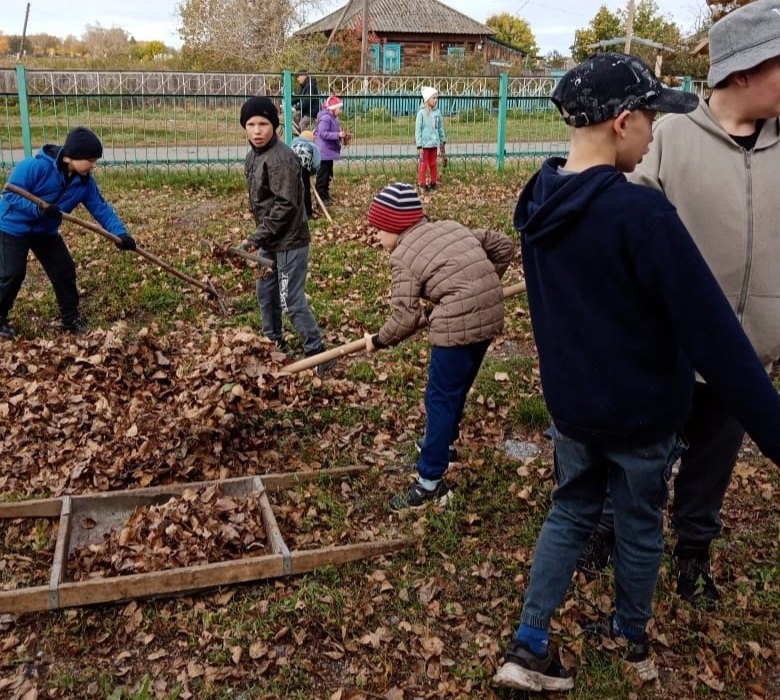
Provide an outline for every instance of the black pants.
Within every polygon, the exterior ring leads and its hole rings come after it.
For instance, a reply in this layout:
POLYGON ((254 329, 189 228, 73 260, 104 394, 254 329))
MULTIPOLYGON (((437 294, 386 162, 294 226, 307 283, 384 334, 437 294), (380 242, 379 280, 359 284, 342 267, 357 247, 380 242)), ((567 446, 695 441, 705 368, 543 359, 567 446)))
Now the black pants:
POLYGON ((19 237, 0 232, 0 319, 7 319, 13 306, 26 275, 28 254, 31 250, 42 266, 54 289, 63 322, 68 323, 78 319, 79 294, 77 289, 75 264, 63 239, 58 235, 30 235, 19 237))
POLYGON ((672 521, 679 542, 688 545, 705 547, 719 535, 721 530, 720 513, 745 432, 730 410, 708 386, 699 382, 696 387, 692 412, 684 429, 684 435, 690 446, 682 455, 679 473, 675 480, 672 521))
POLYGON ((307 218, 312 219, 313 215, 310 172, 304 168, 301 168, 301 172, 304 192, 304 201, 307 218))
MULTIPOLYGON (((707 384, 696 382, 692 412, 683 430, 683 435, 689 445, 687 450, 682 454, 679 472, 674 483, 674 499, 672 505, 672 522, 679 544, 695 547, 705 548, 721 533, 720 513, 744 435, 744 429, 731 412, 707 384)), ((609 495, 605 502, 599 527, 601 531, 613 529, 613 509, 609 495)))
POLYGON ((322 160, 316 176, 316 190, 326 207, 330 201, 329 187, 333 176, 334 160, 322 160))

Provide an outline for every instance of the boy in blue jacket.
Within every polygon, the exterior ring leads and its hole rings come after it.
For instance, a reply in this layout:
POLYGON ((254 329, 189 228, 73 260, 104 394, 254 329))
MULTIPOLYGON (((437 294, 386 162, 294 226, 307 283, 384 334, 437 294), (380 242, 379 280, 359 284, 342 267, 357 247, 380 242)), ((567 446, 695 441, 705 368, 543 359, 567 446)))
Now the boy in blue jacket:
POLYGON ((10 340, 15 337, 15 332, 9 324, 9 315, 26 275, 28 251, 32 251, 52 283, 60 310, 63 330, 78 333, 86 331, 86 324, 79 314, 79 296, 77 288, 75 264, 59 229, 63 214, 71 212, 82 203, 103 228, 120 237, 119 250, 135 250, 135 242, 113 209, 103 198, 91 173, 103 152, 101 141, 93 132, 83 127, 78 127, 69 132, 62 147, 50 144, 44 145, 36 156, 22 160, 13 170, 8 181, 47 202, 48 206, 42 208, 21 196, 6 190, 0 199, 0 338, 10 340))
POLYGON ((522 258, 545 399, 553 421, 556 481, 552 506, 539 537, 517 632, 493 681, 495 685, 530 691, 569 690, 574 681, 547 647, 550 619, 567 592, 579 553, 598 522, 607 488, 611 490, 615 514, 614 570, 616 597, 615 613, 595 628, 623 642, 632 672, 643 682, 658 678, 646 633, 664 543, 662 525, 668 478, 683 445, 678 435, 691 408, 695 369, 734 411, 763 454, 780 464, 780 399, 718 284, 674 209, 661 192, 625 180, 648 150, 656 112, 690 113, 699 104, 697 96, 664 88, 643 61, 623 54, 606 53, 593 56, 563 76, 551 98, 571 128, 569 158, 549 158, 523 189, 513 219, 521 235, 522 258))

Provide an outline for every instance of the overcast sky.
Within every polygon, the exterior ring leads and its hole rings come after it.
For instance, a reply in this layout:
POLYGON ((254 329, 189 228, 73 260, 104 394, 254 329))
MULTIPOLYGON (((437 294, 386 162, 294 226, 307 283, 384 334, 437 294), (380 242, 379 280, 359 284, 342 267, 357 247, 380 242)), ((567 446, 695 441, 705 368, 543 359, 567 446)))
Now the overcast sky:
MULTIPOLYGON (((118 27, 126 30, 137 40, 161 40, 168 46, 180 47, 181 43, 176 30, 179 22, 177 8, 180 0, 77 0, 71 3, 64 0, 31 0, 27 34, 46 33, 63 38, 70 34, 80 37, 84 32, 87 24, 97 24, 107 29, 118 27)), ((574 39, 574 30, 586 27, 601 5, 605 5, 612 11, 628 7, 626 0, 480 0, 447 0, 446 4, 482 23, 491 15, 507 12, 528 21, 543 55, 555 49, 566 56, 574 39)), ((685 31, 694 27, 698 18, 706 14, 706 0, 655 0, 660 12, 677 23, 685 31)), ((5 34, 22 34, 27 0, 0 0, 0 30, 5 34)), ((329 5, 329 12, 341 7, 344 1, 336 0, 329 5)), ((312 20, 322 16, 321 12, 311 16, 312 20)))

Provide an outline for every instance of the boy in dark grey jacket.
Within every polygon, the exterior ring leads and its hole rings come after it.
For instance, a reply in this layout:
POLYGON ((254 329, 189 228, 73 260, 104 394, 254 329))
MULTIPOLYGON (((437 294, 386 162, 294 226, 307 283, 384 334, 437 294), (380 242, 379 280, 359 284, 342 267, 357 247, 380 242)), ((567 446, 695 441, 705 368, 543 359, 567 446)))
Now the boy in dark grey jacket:
MULTIPOLYGON (((279 123, 278 111, 270 99, 263 97, 251 97, 241 107, 240 124, 246 131, 251 148, 245 159, 245 168, 250 204, 257 228, 240 246, 244 250, 258 249, 261 255, 275 261, 273 271, 257 282, 256 292, 261 312, 264 334, 284 352, 290 351, 283 337, 283 313, 287 313, 295 329, 303 341, 304 354, 308 357, 325 351, 320 331, 307 302, 304 291, 307 274, 310 236, 304 204, 304 196, 300 161, 293 151, 279 139, 276 133, 279 123)), ((332 362, 319 364, 317 371, 321 376, 333 366, 332 362)))

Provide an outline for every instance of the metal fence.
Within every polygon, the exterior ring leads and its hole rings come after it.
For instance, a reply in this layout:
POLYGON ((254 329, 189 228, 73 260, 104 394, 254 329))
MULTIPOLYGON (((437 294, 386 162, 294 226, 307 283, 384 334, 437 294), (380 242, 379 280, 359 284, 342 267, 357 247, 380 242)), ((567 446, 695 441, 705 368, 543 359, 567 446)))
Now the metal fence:
MULTIPOLYGON (((241 167, 247 148, 244 133, 237 122, 241 104, 250 95, 268 96, 278 103, 283 124, 293 124, 296 83, 291 72, 272 74, 186 73, 159 71, 68 71, 28 70, 19 65, 15 70, 0 70, 0 168, 7 169, 46 143, 62 143, 68 130, 80 124, 96 131, 105 146, 101 165, 109 169, 162 169, 177 170, 241 167)), ((315 75, 322 100, 335 93, 343 99, 342 126, 354 134, 350 145, 343 150, 343 167, 349 169, 374 167, 393 168, 407 167, 416 157, 414 132, 422 85, 434 85, 440 92, 439 106, 444 116, 450 166, 472 162, 501 170, 508 161, 535 160, 566 151, 566 128, 548 98, 558 78, 552 76, 512 77, 503 75, 476 77, 429 76, 315 75)), ((702 93, 703 85, 687 80, 681 88, 702 93)), ((292 139, 292 129, 280 128, 286 142, 292 139)))

